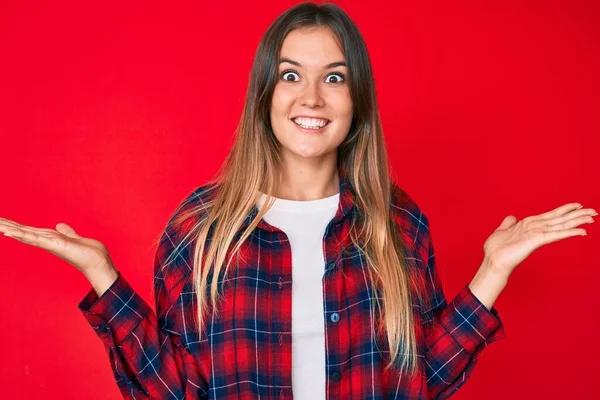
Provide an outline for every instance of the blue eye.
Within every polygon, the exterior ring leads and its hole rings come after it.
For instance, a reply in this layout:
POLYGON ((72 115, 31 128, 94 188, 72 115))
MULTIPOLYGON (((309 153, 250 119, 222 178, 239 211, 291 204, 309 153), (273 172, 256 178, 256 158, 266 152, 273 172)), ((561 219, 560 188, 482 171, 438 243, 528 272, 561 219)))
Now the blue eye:
MULTIPOLYGON (((282 72, 281 77, 284 81, 289 82, 296 82, 297 78, 291 80, 289 75, 287 74, 293 74, 297 76, 298 76, 297 72, 289 69, 282 72), (288 77, 285 76, 288 75, 288 77)), ((338 81, 332 82, 329 81, 328 83, 340 83, 345 82, 345 76, 343 73, 339 72, 333 72, 328 75, 328 77, 335 76, 339 78, 338 81)), ((326 78, 327 82, 328 78, 326 78)))

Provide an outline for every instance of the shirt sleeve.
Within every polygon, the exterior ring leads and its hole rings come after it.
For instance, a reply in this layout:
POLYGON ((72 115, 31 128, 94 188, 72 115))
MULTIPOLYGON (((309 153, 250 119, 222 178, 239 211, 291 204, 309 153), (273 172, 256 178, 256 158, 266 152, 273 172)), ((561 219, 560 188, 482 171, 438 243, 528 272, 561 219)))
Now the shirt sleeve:
POLYGON ((421 257, 425 262, 425 286, 430 304, 429 309, 424 311, 425 361, 428 394, 430 399, 447 399, 461 387, 471 375, 481 353, 490 343, 505 337, 504 327, 497 310, 493 307, 489 309, 473 294, 467 284, 459 292, 450 303, 447 303, 439 273, 436 267, 434 249, 426 217, 422 214, 421 223, 421 257))
POLYGON ((93 288, 77 306, 104 344, 117 385, 124 399, 138 399, 148 397, 154 399, 180 399, 185 397, 186 378, 184 364, 184 355, 185 349, 175 325, 181 317, 178 313, 179 307, 174 307, 179 293, 174 289, 175 283, 169 275, 166 285, 162 266, 164 260, 173 249, 172 241, 166 228, 156 251, 154 266, 154 294, 156 305, 156 314, 149 306, 133 289, 121 273, 113 284, 99 298, 93 288))

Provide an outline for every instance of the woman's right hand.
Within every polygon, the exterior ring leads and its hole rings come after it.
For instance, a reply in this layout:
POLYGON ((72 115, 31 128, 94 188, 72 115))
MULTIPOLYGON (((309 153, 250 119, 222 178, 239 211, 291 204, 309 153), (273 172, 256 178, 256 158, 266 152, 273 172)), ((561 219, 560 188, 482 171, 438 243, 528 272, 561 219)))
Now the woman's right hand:
POLYGON ((32 246, 41 248, 57 256, 75 267, 84 274, 93 285, 97 292, 103 292, 118 275, 106 248, 106 246, 97 240, 80 236, 68 225, 64 223, 56 224, 56 230, 30 227, 0 217, 0 232, 21 242, 32 246))

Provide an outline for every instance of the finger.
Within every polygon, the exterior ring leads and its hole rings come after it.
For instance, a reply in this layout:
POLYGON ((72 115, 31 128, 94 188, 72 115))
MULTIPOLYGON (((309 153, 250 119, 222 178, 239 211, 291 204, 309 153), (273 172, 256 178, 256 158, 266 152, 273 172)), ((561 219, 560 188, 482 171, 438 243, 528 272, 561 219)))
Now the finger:
POLYGON ((82 238, 72 227, 65 223, 61 223, 57 224, 56 229, 59 233, 63 234, 69 238, 80 239, 82 238))
POLYGON ((22 227, 29 227, 29 226, 17 223, 16 221, 8 220, 9 219, 0 218, 0 225, 3 224, 5 224, 9 226, 22 227))
POLYGON ((592 208, 588 208, 586 209, 577 209, 566 214, 558 216, 551 218, 542 219, 540 218, 532 220, 532 224, 534 228, 538 227, 542 227, 542 229, 545 227, 558 224, 563 223, 570 220, 581 217, 593 216, 598 214, 592 208))
POLYGON ((517 223, 517 220, 515 216, 511 215, 507 216, 506 216, 502 222, 495 231, 503 230, 507 229, 511 227, 517 223))
POLYGON ((551 219, 556 217, 561 216, 569 212, 580 209, 583 207, 580 203, 569 203, 555 209, 545 213, 539 215, 540 219, 545 220, 551 219))
POLYGON ((13 221, 1 218, 0 219, 0 226, 4 225, 9 226, 21 226, 21 225, 13 221))
POLYGON ((15 229, 20 229, 34 233, 46 234, 56 234, 56 231, 51 229, 41 228, 37 228, 15 224, 10 225, 0 222, 0 232, 3 232, 10 228, 15 229))
POLYGON ((7 233, 8 233, 13 236, 15 232, 27 232, 33 234, 50 238, 52 237, 56 237, 57 236, 57 232, 47 231, 43 231, 32 229, 21 228, 13 227, 0 227, 0 234, 7 233))
POLYGON ((593 221, 592 219, 590 222, 591 217, 583 217, 577 219, 571 220, 561 223, 555 225, 551 225, 544 228, 544 231, 553 231, 566 230, 578 227, 583 224, 588 223, 592 223, 593 221))
POLYGON ((586 235, 586 230, 581 228, 577 228, 575 229, 568 229, 564 230, 550 231, 540 232, 541 244, 543 245, 558 241, 569 237, 576 236, 586 235))
POLYGON ((1 230, 2 226, 14 227, 24 229, 30 229, 38 231, 52 233, 57 231, 53 229, 43 228, 39 228, 20 224, 14 221, 6 219, 0 217, 0 228, 1 230))
POLYGON ((592 223, 595 219, 587 213, 580 213, 579 210, 568 214, 562 217, 558 217, 550 220, 544 221, 545 230, 569 229, 582 224, 587 223, 592 223))
POLYGON ((41 235, 31 232, 11 228, 3 235, 11 237, 15 239, 24 243, 29 244, 33 246, 42 248, 50 251, 54 251, 56 246, 56 242, 52 237, 41 235))

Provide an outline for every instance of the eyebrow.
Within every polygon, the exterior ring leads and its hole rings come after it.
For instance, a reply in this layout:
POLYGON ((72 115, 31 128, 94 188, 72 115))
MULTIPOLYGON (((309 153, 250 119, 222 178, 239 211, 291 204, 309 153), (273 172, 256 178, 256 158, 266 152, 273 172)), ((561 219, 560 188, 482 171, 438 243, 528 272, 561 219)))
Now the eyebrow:
MULTIPOLYGON (((345 61, 336 61, 325 65, 325 69, 328 69, 340 66, 348 67, 345 61)), ((292 60, 288 58, 281 58, 279 62, 279 64, 286 62, 295 65, 299 67, 303 67, 302 66, 299 62, 292 60)))

